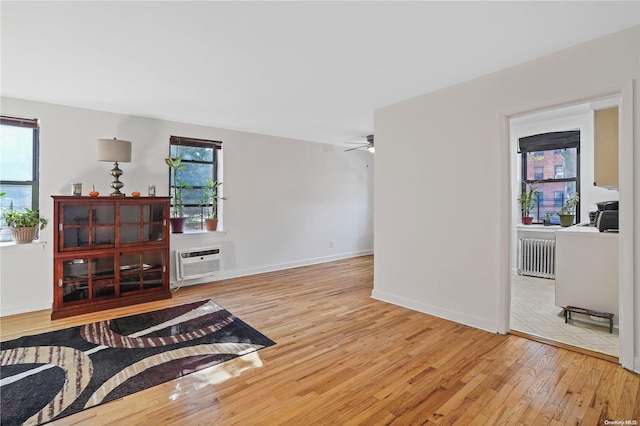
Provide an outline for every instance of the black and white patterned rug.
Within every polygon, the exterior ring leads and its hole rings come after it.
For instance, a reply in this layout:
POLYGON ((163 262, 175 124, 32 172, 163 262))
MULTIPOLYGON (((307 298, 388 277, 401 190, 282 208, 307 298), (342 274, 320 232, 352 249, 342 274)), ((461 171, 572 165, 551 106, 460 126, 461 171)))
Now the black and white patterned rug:
POLYGON ((0 343, 0 383, 1 425, 42 424, 203 369, 275 344, 274 342, 211 300, 206 300, 179 306, 121 318, 98 322, 37 335, 23 337, 0 343))

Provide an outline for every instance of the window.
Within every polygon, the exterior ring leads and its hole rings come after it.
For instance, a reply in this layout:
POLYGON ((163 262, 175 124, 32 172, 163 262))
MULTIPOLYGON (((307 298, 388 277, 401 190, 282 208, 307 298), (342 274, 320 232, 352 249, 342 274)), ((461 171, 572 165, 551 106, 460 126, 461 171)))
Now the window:
MULTIPOLYGON (((34 210, 38 209, 39 192, 38 175, 39 131, 37 119, 27 119, 2 115, 0 119, 0 192, 6 192, 5 196, 1 200, 0 208, 22 210, 26 208, 34 210)), ((0 234, 0 241, 10 241, 9 229, 5 227, 0 234)))
POLYGON ((543 179, 544 171, 544 167, 534 167, 534 179, 543 179))
POLYGON ((562 165, 555 165, 554 168, 554 177, 555 179, 559 179, 564 178, 564 166, 562 165))
MULTIPOLYGON (((181 206, 172 205, 172 213, 182 210, 182 216, 186 218, 185 230, 198 230, 203 229, 204 218, 212 206, 211 201, 207 201, 205 197, 205 187, 210 183, 218 180, 219 168, 219 158, 223 142, 184 137, 170 136, 170 157, 174 159, 181 158, 185 167, 178 170, 176 175, 177 185, 170 172, 169 182, 170 194, 174 194, 177 189, 181 195, 181 206)), ((220 216, 220 208, 218 208, 218 216, 220 216)))
POLYGON ((561 207, 564 203, 564 191, 554 191, 554 207, 561 207))
MULTIPOLYGON (((535 223, 542 223, 547 213, 551 215, 552 223, 558 223, 558 217, 555 215, 568 197, 579 191, 580 173, 580 131, 565 131, 535 135, 519 139, 519 146, 522 157, 521 191, 527 191, 533 185, 539 193, 533 213, 535 223), (544 194, 553 194, 553 199, 544 198, 544 194)), ((579 204, 576 208, 576 216, 580 217, 579 204)))

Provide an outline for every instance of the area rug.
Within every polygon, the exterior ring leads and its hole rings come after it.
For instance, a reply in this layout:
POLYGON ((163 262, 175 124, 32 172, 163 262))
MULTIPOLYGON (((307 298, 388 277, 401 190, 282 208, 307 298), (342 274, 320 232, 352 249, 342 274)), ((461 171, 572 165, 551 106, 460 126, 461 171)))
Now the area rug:
POLYGON ((274 342, 211 300, 206 300, 161 310, 73 327, 57 331, 1 342, 0 361, 1 390, 1 425, 42 424, 203 369, 275 344, 274 342))

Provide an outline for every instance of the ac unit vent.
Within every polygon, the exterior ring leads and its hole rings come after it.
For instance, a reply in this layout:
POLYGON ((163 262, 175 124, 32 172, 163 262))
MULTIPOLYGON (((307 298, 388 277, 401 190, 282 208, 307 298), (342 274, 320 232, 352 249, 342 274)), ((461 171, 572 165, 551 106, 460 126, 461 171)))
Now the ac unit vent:
POLYGON ((177 280, 191 279, 214 275, 222 270, 221 259, 221 247, 211 247, 209 248, 201 248, 188 250, 176 251, 176 258, 177 280))

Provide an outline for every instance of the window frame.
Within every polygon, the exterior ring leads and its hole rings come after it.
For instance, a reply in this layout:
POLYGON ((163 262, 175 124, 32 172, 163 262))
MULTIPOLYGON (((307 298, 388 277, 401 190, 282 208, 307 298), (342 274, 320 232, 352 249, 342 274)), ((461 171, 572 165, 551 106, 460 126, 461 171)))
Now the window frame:
MULTIPOLYGON (((191 164, 201 164, 212 165, 212 173, 211 180, 216 181, 219 175, 220 160, 219 156, 222 149, 222 142, 213 140, 202 139, 189 137, 176 136, 170 135, 169 156, 174 159, 171 155, 172 146, 185 146, 199 148, 204 148, 213 149, 213 157, 212 161, 193 160, 187 159, 182 159, 182 163, 188 167, 191 164)), ((196 204, 191 203, 189 204, 183 203, 181 207, 186 208, 201 207, 198 223, 199 227, 195 227, 195 222, 193 219, 197 216, 188 216, 187 219, 192 219, 187 221, 185 225, 185 230, 193 230, 197 231, 205 229, 204 224, 204 209, 211 206, 211 203, 204 205, 200 203, 196 204)), ((175 187, 171 181, 171 170, 169 170, 169 182, 168 180, 169 193, 172 194, 175 187)), ((198 190, 205 188, 203 185, 193 185, 188 188, 198 190)), ((218 206, 218 217, 221 216, 220 206, 218 206)), ((171 204, 171 211, 173 212, 175 205, 171 204)))

